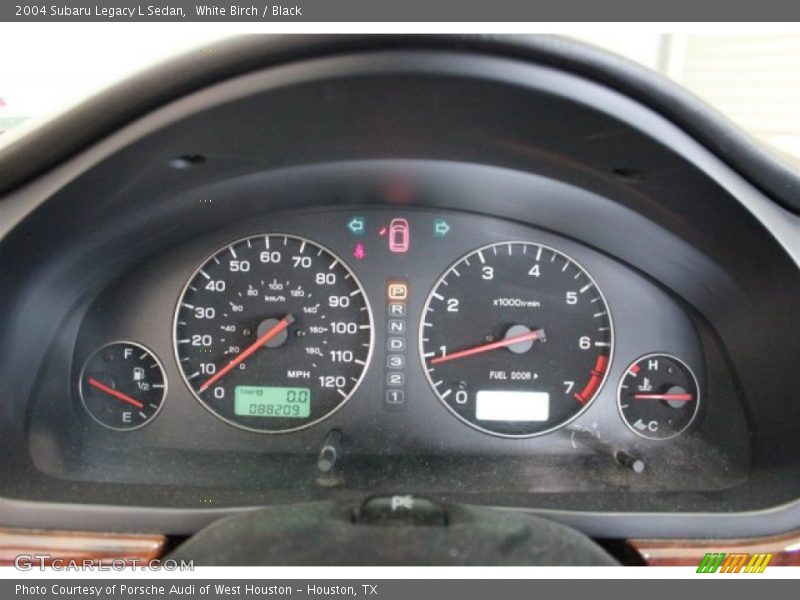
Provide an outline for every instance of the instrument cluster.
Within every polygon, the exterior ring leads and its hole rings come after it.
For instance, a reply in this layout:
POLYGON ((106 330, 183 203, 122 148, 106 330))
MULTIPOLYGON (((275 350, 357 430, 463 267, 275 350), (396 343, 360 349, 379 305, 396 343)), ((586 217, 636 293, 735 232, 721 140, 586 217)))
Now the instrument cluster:
MULTIPOLYGON (((133 290, 126 277, 99 299, 100 325, 88 318, 78 341, 74 362, 76 404, 89 425, 132 436, 159 418, 162 405, 175 405, 171 414, 199 412, 236 430, 262 434, 294 434, 305 430, 362 429, 380 415, 405 414, 397 421, 424 429, 429 414, 446 426, 438 441, 445 446, 460 434, 519 440, 545 436, 561 430, 591 432, 593 437, 629 445, 634 441, 659 444, 691 430, 702 411, 701 389, 705 381, 703 353, 691 320, 659 287, 576 241, 502 220, 463 214, 412 209, 401 211, 367 209, 312 212, 272 219, 268 229, 251 228, 245 236, 219 231, 216 240, 202 240, 141 268, 133 290)), ((369 439, 392 440, 392 433, 373 434, 369 439)))
POLYGON ((70 482, 91 483, 103 499, 118 485, 136 487, 138 501, 228 505, 305 500, 336 494, 408 491, 440 497, 471 498, 489 493, 493 501, 517 503, 508 493, 563 507, 572 492, 576 509, 606 497, 609 510, 619 503, 619 491, 723 490, 747 471, 747 423, 724 359, 703 320, 665 286, 581 241, 543 228, 490 216, 427 207, 314 207, 248 219, 234 226, 214 227, 145 257, 114 276, 62 330, 62 348, 46 366, 30 412, 29 448, 34 465, 69 498, 70 482))

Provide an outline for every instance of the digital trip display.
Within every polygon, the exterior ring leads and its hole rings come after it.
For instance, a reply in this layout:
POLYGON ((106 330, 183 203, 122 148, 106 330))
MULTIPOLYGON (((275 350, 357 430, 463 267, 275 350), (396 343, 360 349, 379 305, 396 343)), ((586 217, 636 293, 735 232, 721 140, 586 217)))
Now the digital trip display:
POLYGON ((477 420, 498 421, 547 421, 549 417, 549 409, 550 401, 548 393, 540 392, 485 390, 479 390, 476 397, 476 416, 477 420))
POLYGON ((310 417, 310 388, 281 387, 243 386, 235 386, 234 414, 238 416, 265 417, 305 418, 310 417))

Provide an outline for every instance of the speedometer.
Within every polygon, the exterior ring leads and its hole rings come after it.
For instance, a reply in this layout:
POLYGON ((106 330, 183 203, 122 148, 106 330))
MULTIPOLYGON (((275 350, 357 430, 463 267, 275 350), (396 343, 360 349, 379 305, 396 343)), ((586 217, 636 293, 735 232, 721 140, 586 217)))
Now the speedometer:
POLYGON ((471 426, 484 432, 506 437, 524 437, 546 433, 564 425, 576 417, 590 405, 605 381, 612 353, 613 329, 611 317, 603 295, 591 276, 573 259, 555 249, 531 242, 513 241, 492 244, 476 250, 458 261, 438 281, 426 302, 420 329, 420 345, 427 377, 436 395, 452 413, 471 426))
POLYGON ((360 384, 370 358, 372 343, 371 308, 359 282, 351 270, 331 252, 310 240, 291 235, 270 234, 250 237, 221 248, 203 263, 185 286, 176 311, 174 331, 176 354, 184 380, 197 399, 215 415, 235 426, 259 432, 277 433, 297 430, 315 424, 342 407, 360 384))

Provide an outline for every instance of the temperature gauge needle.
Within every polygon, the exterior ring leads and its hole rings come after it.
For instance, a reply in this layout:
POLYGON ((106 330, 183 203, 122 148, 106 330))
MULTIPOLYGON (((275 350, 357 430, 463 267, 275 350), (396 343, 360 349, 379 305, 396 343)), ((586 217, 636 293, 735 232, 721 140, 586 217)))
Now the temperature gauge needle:
POLYGON ((295 321, 293 316, 289 314, 261 336, 256 341, 241 352, 223 368, 211 377, 200 386, 199 391, 202 392, 219 380, 254 353, 261 347, 274 337, 284 330, 295 321))
POLYGON ((142 403, 123 393, 115 390, 95 379, 90 377, 87 381, 89 385, 100 390, 105 393, 120 400, 130 404, 140 409, 144 407, 142 403))
POLYGON ((544 338, 544 332, 541 328, 537 330, 486 344, 434 358, 429 362, 433 365, 439 364, 450 361, 514 345, 520 343, 544 338))
POLYGON ((634 399, 643 400, 688 401, 693 400, 693 395, 688 393, 668 393, 664 394, 634 394, 634 399))

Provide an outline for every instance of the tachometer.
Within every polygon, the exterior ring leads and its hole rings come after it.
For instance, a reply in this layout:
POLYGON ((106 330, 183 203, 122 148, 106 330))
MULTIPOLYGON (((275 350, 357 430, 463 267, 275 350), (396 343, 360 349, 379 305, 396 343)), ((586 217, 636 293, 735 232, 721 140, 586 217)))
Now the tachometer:
POLYGON ((434 392, 450 411, 471 426, 484 432, 507 437, 522 437, 542 434, 564 425, 585 410, 597 395, 606 378, 612 353, 613 327, 608 307, 600 290, 589 274, 569 256, 541 244, 516 241, 490 244, 462 258, 440 278, 427 300, 420 329, 420 344, 426 373, 434 392))
POLYGON ((176 355, 186 383, 200 402, 214 414, 233 425, 260 432, 288 432, 307 427, 331 415, 349 399, 362 380, 372 349, 372 315, 364 291, 354 274, 338 257, 314 242, 292 235, 272 234, 249 237, 222 248, 200 266, 184 289, 176 311, 175 332, 176 355))

